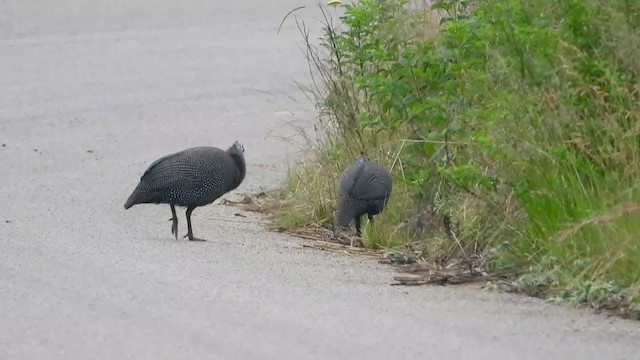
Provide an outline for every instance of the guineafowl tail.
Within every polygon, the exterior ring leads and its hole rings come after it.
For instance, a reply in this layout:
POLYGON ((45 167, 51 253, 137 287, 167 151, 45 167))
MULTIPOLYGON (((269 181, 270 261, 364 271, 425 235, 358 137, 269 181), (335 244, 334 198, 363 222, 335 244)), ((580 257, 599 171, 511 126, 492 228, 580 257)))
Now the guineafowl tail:
POLYGON ((143 202, 144 194, 143 188, 143 184, 141 182, 134 190, 128 198, 125 203, 124 206, 125 209, 128 209, 135 205, 140 203, 143 202))
POLYGON ((127 200, 124 205, 124 208, 127 209, 131 208, 132 206, 136 204, 136 195, 134 192, 127 200))

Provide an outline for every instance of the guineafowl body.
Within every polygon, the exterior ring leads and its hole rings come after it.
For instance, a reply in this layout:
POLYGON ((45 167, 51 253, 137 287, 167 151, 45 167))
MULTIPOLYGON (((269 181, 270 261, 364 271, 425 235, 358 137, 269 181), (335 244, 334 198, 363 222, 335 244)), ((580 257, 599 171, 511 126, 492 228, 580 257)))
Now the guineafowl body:
POLYGON ((369 220, 373 222, 373 216, 381 213, 384 209, 390 197, 393 183, 390 173, 387 169, 376 162, 367 160, 369 158, 362 156, 355 163, 344 171, 339 180, 338 189, 338 213, 336 219, 336 225, 342 227, 346 227, 355 219, 356 231, 359 237, 361 234, 361 216, 367 214, 369 220))
POLYGON ((201 240, 194 237, 191 224, 191 214, 196 207, 204 206, 210 204, 226 193, 237 188, 245 178, 246 170, 244 155, 244 147, 236 141, 232 146, 225 150, 219 148, 206 146, 193 147, 162 157, 151 164, 142 175, 138 184, 125 203, 123 208, 128 209, 137 204, 169 204, 172 212, 172 233, 178 238, 177 229, 178 221, 174 206, 187 207, 186 214, 188 229, 187 237, 191 240, 201 240))

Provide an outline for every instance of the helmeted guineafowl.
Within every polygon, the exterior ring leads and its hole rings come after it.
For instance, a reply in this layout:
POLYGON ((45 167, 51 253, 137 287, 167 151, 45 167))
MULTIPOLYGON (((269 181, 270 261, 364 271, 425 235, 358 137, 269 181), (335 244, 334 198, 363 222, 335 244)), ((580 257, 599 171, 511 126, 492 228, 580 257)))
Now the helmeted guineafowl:
POLYGON ((339 180, 338 189, 338 213, 336 219, 336 225, 340 227, 347 227, 354 218, 357 235, 361 236, 361 216, 367 214, 369 220, 373 222, 373 216, 382 212, 390 197, 392 189, 392 177, 387 169, 376 162, 370 161, 367 157, 363 155, 351 166, 344 171, 339 180))
POLYGON ((162 157, 151 164, 140 178, 140 182, 124 204, 124 208, 128 209, 137 204, 169 204, 172 212, 172 233, 178 238, 178 220, 174 206, 186 207, 186 215, 188 231, 185 236, 192 240, 204 241, 193 236, 191 221, 191 214, 196 207, 204 206, 210 204, 226 193, 237 188, 245 178, 246 172, 244 153, 244 148, 237 140, 232 146, 225 150, 214 147, 203 146, 190 148, 162 157))

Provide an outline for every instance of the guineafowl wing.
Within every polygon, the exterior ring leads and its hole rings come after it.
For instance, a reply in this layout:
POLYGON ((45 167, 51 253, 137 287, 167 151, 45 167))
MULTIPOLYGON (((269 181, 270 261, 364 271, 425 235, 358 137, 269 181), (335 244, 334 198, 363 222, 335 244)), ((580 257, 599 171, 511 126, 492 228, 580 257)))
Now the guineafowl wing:
POLYGON ((339 180, 339 190, 338 188, 340 194, 347 194, 351 195, 355 184, 359 178, 360 174, 364 168, 364 164, 360 163, 356 163, 344 171, 339 180))
POLYGON ((163 163, 165 163, 169 161, 182 155, 182 152, 177 152, 175 153, 169 154, 164 156, 160 158, 155 161, 150 165, 148 167, 143 174, 141 178, 141 180, 155 171, 156 167, 163 163))
POLYGON ((141 181, 147 184, 150 189, 157 190, 173 189, 190 190, 197 189, 203 186, 204 182, 201 172, 189 156, 186 156, 184 152, 180 152, 168 155, 159 159, 152 163, 142 176, 141 181))
POLYGON ((353 181, 349 193, 354 199, 361 200, 372 200, 383 199, 389 196, 390 188, 390 184, 384 173, 384 169, 372 166, 374 164, 368 163, 364 163, 356 168, 353 174, 353 181))

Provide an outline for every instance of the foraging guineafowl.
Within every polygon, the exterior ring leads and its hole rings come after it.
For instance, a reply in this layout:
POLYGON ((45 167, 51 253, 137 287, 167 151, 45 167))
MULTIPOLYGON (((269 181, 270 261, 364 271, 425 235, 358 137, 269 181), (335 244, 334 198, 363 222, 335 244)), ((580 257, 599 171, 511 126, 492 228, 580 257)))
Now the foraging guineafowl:
POLYGON ((370 161, 366 156, 361 156, 355 164, 345 170, 341 176, 338 187, 338 214, 336 218, 336 225, 342 227, 347 227, 354 218, 357 235, 361 236, 361 216, 367 213, 369 221, 373 222, 373 216, 381 213, 390 197, 392 189, 392 178, 388 170, 374 161, 370 161))
POLYGON ((196 207, 208 205, 226 193, 238 187, 245 178, 246 172, 244 153, 244 147, 236 141, 227 151, 214 147, 195 147, 164 156, 151 164, 141 177, 139 183, 124 205, 125 210, 137 204, 169 204, 172 212, 172 233, 178 239, 178 220, 174 206, 187 207, 186 214, 188 231, 185 236, 192 240, 205 241, 194 237, 191 224, 191 214, 196 207))

